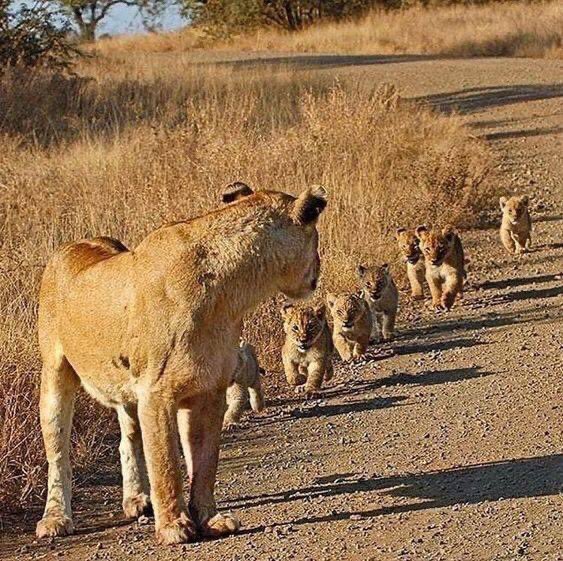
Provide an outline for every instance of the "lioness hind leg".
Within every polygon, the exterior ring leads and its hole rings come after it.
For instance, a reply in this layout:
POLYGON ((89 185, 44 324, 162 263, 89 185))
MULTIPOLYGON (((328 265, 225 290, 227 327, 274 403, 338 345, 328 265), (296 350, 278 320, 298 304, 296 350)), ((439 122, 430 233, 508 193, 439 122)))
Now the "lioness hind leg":
POLYGON ((221 428, 225 407, 225 392, 219 392, 215 394, 206 394, 193 399, 190 404, 190 409, 181 409, 178 413, 178 423, 180 435, 190 481, 190 488, 189 511, 195 522, 200 533, 207 537, 218 537, 236 532, 240 526, 238 519, 230 513, 218 514, 214 493, 219 452, 221 428))
POLYGON ((151 499, 154 511, 157 542, 164 544, 184 543, 193 540, 196 534, 194 525, 188 514, 182 491, 182 483, 179 465, 179 457, 177 441, 177 405, 165 396, 147 391, 147 395, 142 396, 139 402, 138 411, 151 490, 151 499))
POLYGON ((140 426, 136 406, 123 406, 117 410, 121 433, 121 439, 119 447, 123 482, 123 510, 127 518, 137 518, 143 514, 150 514, 152 510, 149 497, 150 491, 144 456, 140 426))
POLYGON ((39 538, 59 536, 72 534, 74 530, 72 521, 71 500, 72 493, 71 484, 72 472, 69 457, 70 438, 75 395, 79 385, 78 376, 63 356, 55 367, 45 364, 42 371, 40 398, 40 421, 48 464, 48 479, 47 498, 43 517, 37 524, 36 533, 39 538))

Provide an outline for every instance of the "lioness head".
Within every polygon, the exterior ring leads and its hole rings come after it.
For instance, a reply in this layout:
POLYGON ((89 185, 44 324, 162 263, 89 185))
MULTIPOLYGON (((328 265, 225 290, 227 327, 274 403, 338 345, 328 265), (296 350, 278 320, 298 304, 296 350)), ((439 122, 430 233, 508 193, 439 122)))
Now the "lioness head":
POLYGON ((500 207, 504 215, 506 215, 512 224, 517 224, 525 213, 528 207, 529 201, 529 196, 514 196, 509 198, 504 197, 500 197, 500 207))
POLYGON ((277 239, 284 238, 286 245, 291 248, 290 252, 273 256, 281 261, 285 261, 282 273, 277 279, 279 291, 292 299, 306 298, 316 289, 320 272, 320 260, 318 252, 318 243, 317 220, 327 204, 327 193, 323 186, 316 186, 306 189, 297 198, 284 193, 269 191, 255 192, 244 183, 237 182, 228 186, 223 195, 223 202, 230 204, 252 204, 267 200, 277 217, 273 235, 277 239))
POLYGON ((356 323, 366 312, 366 307, 365 302, 360 295, 352 293, 353 294, 342 294, 338 295, 332 294, 327 294, 327 304, 335 323, 341 324, 343 330, 351 330, 356 323))
POLYGON ((448 255, 452 248, 455 241, 456 233, 455 229, 449 225, 443 228, 441 232, 433 230, 429 230, 425 225, 417 226, 415 231, 416 235, 420 241, 420 248, 426 260, 434 266, 440 266, 448 255))
POLYGON ((300 306, 288 303, 282 307, 281 312, 284 324, 284 330, 288 339, 294 342, 299 351, 304 352, 308 350, 316 341, 324 328, 325 322, 325 306, 321 304, 314 306, 300 306))
POLYGON ((401 256, 405 261, 413 265, 417 263, 421 257, 421 253, 419 245, 419 241, 413 230, 409 230, 405 228, 397 228, 395 236, 397 240, 401 256))
POLYGON ((361 287, 364 294, 373 301, 379 300, 390 281, 390 274, 389 265, 386 263, 381 265, 371 266, 359 265, 357 270, 358 276, 361 282, 361 287))

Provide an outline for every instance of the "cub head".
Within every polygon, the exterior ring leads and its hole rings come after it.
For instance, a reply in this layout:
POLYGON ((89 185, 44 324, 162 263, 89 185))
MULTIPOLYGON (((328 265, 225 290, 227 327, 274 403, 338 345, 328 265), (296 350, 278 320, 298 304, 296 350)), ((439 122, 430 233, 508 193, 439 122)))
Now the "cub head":
POLYGON ((508 198, 504 197, 500 197, 500 207, 503 213, 509 220, 513 224, 517 224, 525 213, 528 208, 529 200, 529 196, 515 196, 508 198))
POLYGON ((413 265, 417 263, 421 257, 421 253, 419 245, 419 241, 414 232, 415 231, 404 228, 397 228, 395 236, 398 243, 400 253, 405 262, 407 262, 413 265))
POLYGON ((373 301, 377 301, 381 297, 383 292, 389 284, 391 279, 389 265, 386 263, 381 265, 371 266, 359 265, 357 271, 361 284, 362 291, 367 297, 373 301))
POLYGON ((425 260, 435 266, 440 266, 448 255, 453 247, 457 234, 454 228, 449 225, 443 228, 441 232, 434 230, 429 230, 424 224, 416 228, 415 233, 420 243, 420 248, 425 260))
POLYGON ((323 303, 315 306, 299 306, 288 303, 282 307, 281 312, 285 332, 288 339, 294 342, 299 351, 304 352, 308 350, 315 342, 324 328, 325 322, 325 307, 323 303))
POLYGON ((343 294, 339 295, 331 294, 327 294, 327 304, 335 323, 340 323, 345 330, 353 328, 356 323, 366 312, 365 302, 360 294, 343 294))
POLYGON ((241 182, 236 182, 228 186, 222 196, 222 201, 234 210, 252 208, 252 213, 248 215, 248 228, 265 231, 269 229, 272 249, 272 259, 278 270, 275 275, 277 289, 292 299, 306 298, 316 289, 320 272, 320 260, 318 250, 318 241, 317 222, 327 203, 327 193, 323 186, 316 186, 306 189, 297 197, 275 191, 260 191, 255 193, 249 186, 241 182))

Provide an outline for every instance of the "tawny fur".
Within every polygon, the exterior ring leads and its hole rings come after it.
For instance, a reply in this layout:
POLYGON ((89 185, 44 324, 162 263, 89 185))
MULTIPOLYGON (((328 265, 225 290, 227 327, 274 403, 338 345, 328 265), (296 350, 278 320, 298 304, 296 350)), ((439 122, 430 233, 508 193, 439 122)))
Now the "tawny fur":
POLYGON ((424 259, 420 250, 419 241, 415 234, 414 230, 402 228, 396 229, 396 239, 398 243, 401 259, 406 263, 407 275, 411 288, 411 294, 413 299, 420 300, 424 298, 424 292, 423 285, 425 278, 425 266, 424 259))
POLYGON ((286 337, 282 350, 282 360, 287 381, 291 385, 303 389, 308 396, 313 395, 321 389, 323 381, 329 381, 333 375, 333 367, 332 363, 333 345, 329 328, 326 321, 324 304, 313 306, 286 304, 281 310, 286 337))
POLYGON ((372 315, 366 301, 360 294, 327 294, 327 304, 333 320, 333 342, 336 349, 342 359, 347 361, 359 358, 367 351, 372 330, 372 315))
POLYGON ((416 230, 416 234, 420 241, 420 246, 425 259, 426 277, 432 296, 432 305, 437 310, 450 310, 454 303, 457 296, 462 297, 464 282, 466 277, 464 253, 461 239, 453 227, 447 226, 441 231, 430 230, 425 226, 419 226, 416 230))
POLYGON ((264 407, 264 398, 261 383, 261 369, 258 364, 258 360, 254 348, 249 344, 245 342, 241 342, 238 354, 238 361, 236 369, 233 376, 233 381, 228 388, 226 393, 227 407, 223 422, 223 429, 229 429, 239 423, 241 418, 249 403, 252 410, 257 413, 262 411, 264 407))
POLYGON ((369 266, 360 265, 358 268, 358 274, 361 284, 362 294, 369 308, 372 315, 372 331, 370 337, 371 342, 381 341, 385 342, 393 339, 395 330, 395 324, 398 306, 399 294, 390 272, 388 263, 383 265, 369 266))
POLYGON ((71 474, 69 447, 74 397, 80 384, 95 398, 118 412, 122 436, 120 448, 123 474, 123 504, 127 515, 136 516, 148 506, 149 484, 158 542, 177 543, 192 540, 197 533, 211 537, 234 532, 240 525, 234 516, 217 512, 214 491, 226 391, 236 367, 242 317, 263 301, 281 291, 291 298, 307 297, 316 286, 319 273, 318 238, 315 221, 327 203, 323 188, 306 189, 298 198, 278 192, 253 192, 246 186, 237 183, 229 188, 226 198, 227 206, 197 218, 163 227, 149 234, 133 252, 115 240, 101 238, 69 244, 57 251, 45 269, 40 290, 38 328, 43 367, 41 383, 40 416, 48 463, 48 485, 45 512, 37 527, 38 537, 65 535, 73 531, 71 508, 71 474), (190 478, 189 500, 184 500, 179 462, 178 430, 190 478))
POLYGON ((531 238, 532 224, 528 206, 529 200, 529 196, 514 196, 509 198, 501 197, 499 201, 502 212, 502 220, 500 230, 500 236, 502 243, 507 251, 512 254, 519 254, 527 251, 531 245, 531 238))

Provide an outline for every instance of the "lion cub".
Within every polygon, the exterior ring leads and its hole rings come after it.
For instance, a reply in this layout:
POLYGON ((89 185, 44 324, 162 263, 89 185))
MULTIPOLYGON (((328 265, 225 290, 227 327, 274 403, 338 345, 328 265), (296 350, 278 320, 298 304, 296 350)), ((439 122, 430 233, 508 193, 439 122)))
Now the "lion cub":
POLYGON ((314 307, 289 304, 283 306, 281 310, 286 338, 282 350, 282 358, 286 379, 290 385, 304 387, 306 394, 311 395, 320 389, 323 381, 329 381, 333 375, 332 357, 333 349, 332 338, 326 320, 325 307, 322 303, 314 307))
POLYGON ((370 337, 370 342, 374 342, 380 339, 383 341, 389 341, 393 339, 398 306, 399 294, 396 286, 391 276, 388 264, 374 266, 369 266, 359 265, 357 270, 359 278, 362 284, 361 287, 363 296, 370 310, 372 317, 372 327, 370 337))
POLYGON ((366 302, 360 294, 343 294, 339 295, 327 294, 327 303, 333 319, 333 343, 341 358, 346 361, 358 358, 366 352, 368 346, 372 328, 372 318, 370 310, 366 302))
POLYGON ((419 245, 419 241, 415 234, 414 230, 403 228, 397 228, 395 237, 398 243, 401 256, 406 264, 407 271, 407 275, 411 288, 411 292, 413 299, 420 300, 424 298, 423 285, 425 274, 425 268, 424 259, 422 256, 419 245))
POLYGON ((226 393, 227 407, 223 422, 223 429, 230 429, 239 422, 245 409, 250 400, 251 409, 255 412, 259 412, 263 410, 264 406, 264 398, 261 383, 261 376, 264 371, 258 366, 258 362, 254 348, 248 343, 241 341, 238 353, 238 361, 236 369, 233 375, 233 380, 226 393))
POLYGON ((508 252, 512 254, 519 254, 526 251, 531 243, 531 233, 532 225, 528 207, 529 200, 529 196, 514 196, 509 198, 504 197, 500 197, 500 207, 502 211, 502 221, 500 229, 500 235, 502 243, 508 252))
POLYGON ((432 304, 436 310, 444 309, 449 310, 453 305, 457 295, 462 296, 464 280, 466 276, 464 254, 460 237, 452 226, 448 225, 440 232, 429 230, 424 224, 414 230, 420 242, 420 246, 425 259, 426 277, 432 296, 432 304))

